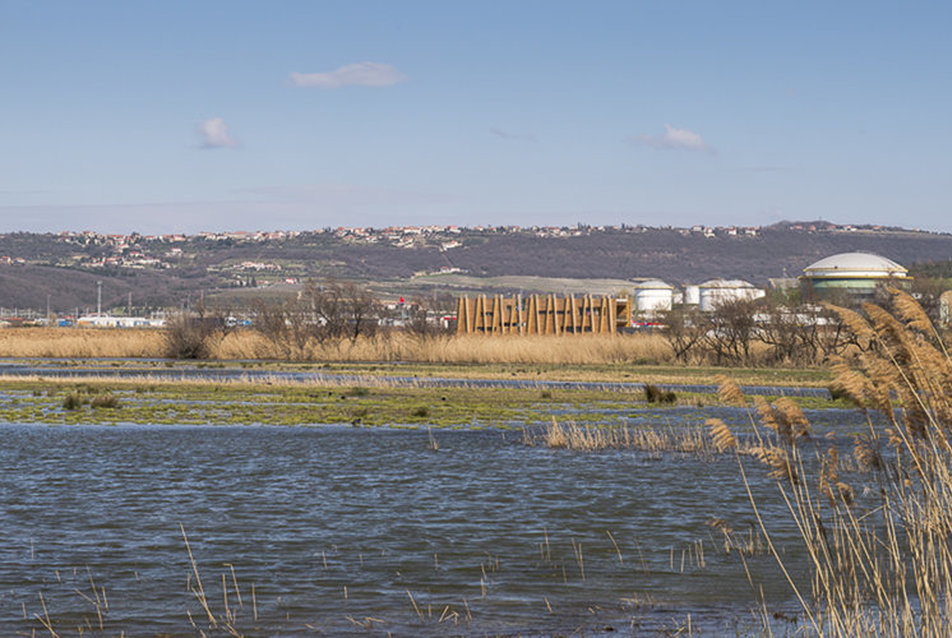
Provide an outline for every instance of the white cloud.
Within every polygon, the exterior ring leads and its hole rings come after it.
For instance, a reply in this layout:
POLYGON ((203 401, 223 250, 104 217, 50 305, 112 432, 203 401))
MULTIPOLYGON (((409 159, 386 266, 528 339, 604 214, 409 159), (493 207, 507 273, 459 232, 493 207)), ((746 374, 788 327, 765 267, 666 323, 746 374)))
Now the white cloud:
POLYGON ((707 145, 699 134, 686 129, 681 129, 665 124, 665 132, 659 135, 640 135, 628 139, 632 143, 638 145, 644 145, 661 150, 682 150, 711 152, 712 148, 707 145))
POLYGON ((238 142, 229 135, 228 128, 221 117, 207 119, 199 125, 196 132, 202 137, 202 148, 210 149, 219 148, 237 148, 238 142))
POLYGON ((289 78, 291 83, 299 87, 316 87, 328 89, 332 89, 350 85, 359 86, 381 87, 394 85, 405 81, 407 77, 395 69, 392 65, 369 62, 362 62, 343 66, 333 71, 314 73, 305 73, 291 72, 289 78))

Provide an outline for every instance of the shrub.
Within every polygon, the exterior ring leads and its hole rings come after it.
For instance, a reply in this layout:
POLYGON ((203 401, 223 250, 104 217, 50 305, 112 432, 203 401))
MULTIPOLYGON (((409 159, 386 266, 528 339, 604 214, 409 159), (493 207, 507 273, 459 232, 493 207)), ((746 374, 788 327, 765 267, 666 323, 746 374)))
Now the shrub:
POLYGON ((673 404, 676 400, 676 393, 672 391, 666 391, 652 384, 645 384, 644 388, 645 392, 645 398, 648 403, 652 403, 673 404))
POLYGON ((167 323, 164 333, 164 353, 166 357, 176 359, 205 359, 210 357, 214 348, 225 336, 225 323, 220 317, 208 317, 202 308, 196 314, 183 313, 171 318, 167 323))
POLYGON ((67 394, 62 403, 62 407, 67 410, 77 410, 81 408, 83 404, 81 397, 76 393, 67 394))

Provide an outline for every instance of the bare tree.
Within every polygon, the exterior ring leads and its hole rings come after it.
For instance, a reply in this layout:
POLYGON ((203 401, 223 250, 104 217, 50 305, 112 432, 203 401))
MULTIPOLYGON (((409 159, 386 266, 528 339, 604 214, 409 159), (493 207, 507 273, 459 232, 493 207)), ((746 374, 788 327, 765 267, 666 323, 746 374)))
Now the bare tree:
POLYGON ((345 315, 345 324, 347 336, 353 344, 361 335, 371 337, 376 334, 380 319, 381 311, 380 304, 368 289, 359 287, 352 283, 347 283, 341 290, 345 315))
POLYGON ((708 328, 706 320, 696 307, 690 307, 681 305, 674 308, 666 313, 664 319, 665 329, 663 334, 673 351, 676 360, 686 364, 704 356, 699 351, 700 342, 708 328))
POLYGON ((359 337, 375 335, 379 319, 379 304, 369 291, 352 283, 343 284, 329 282, 323 285, 307 284, 296 298, 279 303, 256 302, 254 328, 280 350, 285 359, 302 359, 308 356, 308 348, 312 343, 333 345, 345 339, 355 342, 359 337))
POLYGON ((704 347, 712 358, 714 363, 719 365, 732 364, 746 365, 751 363, 751 346, 757 336, 757 324, 755 320, 756 305, 754 301, 739 299, 723 302, 707 315, 707 329, 701 339, 704 347))
POLYGON ((284 359, 300 359, 305 357, 307 346, 314 336, 314 324, 317 319, 306 303, 299 299, 294 299, 281 302, 266 302, 257 300, 253 303, 254 319, 254 329, 276 347, 284 359))
POLYGON ((211 356, 213 349, 227 334, 230 330, 221 312, 209 311, 202 303, 193 312, 183 311, 171 317, 167 320, 163 335, 165 357, 169 358, 190 359, 204 359, 211 356))

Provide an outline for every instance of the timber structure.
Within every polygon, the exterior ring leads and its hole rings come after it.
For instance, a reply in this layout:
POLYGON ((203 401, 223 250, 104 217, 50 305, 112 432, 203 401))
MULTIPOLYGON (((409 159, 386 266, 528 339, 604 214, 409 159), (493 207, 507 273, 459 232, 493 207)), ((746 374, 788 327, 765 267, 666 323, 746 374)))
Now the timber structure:
POLYGON ((631 325, 632 305, 628 298, 586 295, 578 296, 536 295, 521 296, 483 295, 459 298, 457 312, 457 334, 516 335, 614 334, 631 325))

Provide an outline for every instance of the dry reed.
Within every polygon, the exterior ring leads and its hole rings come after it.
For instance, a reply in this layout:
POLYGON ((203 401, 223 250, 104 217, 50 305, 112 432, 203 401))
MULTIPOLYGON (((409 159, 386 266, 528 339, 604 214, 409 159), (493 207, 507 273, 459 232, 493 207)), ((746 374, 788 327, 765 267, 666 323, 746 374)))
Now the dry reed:
MULTIPOLYGON (((661 336, 655 335, 608 336, 602 335, 583 335, 556 337, 534 336, 506 336, 490 337, 475 335, 443 336, 422 339, 403 333, 392 333, 387 335, 335 343, 311 343, 301 354, 301 359, 319 361, 409 361, 433 363, 520 363, 551 364, 600 364, 645 361, 665 362, 671 360, 670 348, 661 336)), ((246 331, 229 334, 214 351, 212 356, 222 359, 262 358, 281 358, 278 349, 256 333, 246 331)))
MULTIPOLYGON (((800 601, 809 623, 805 630, 816 635, 946 636, 952 617, 952 369, 945 344, 920 307, 907 293, 893 291, 894 315, 875 305, 864 305, 865 317, 854 311, 834 308, 862 346, 852 357, 834 363, 835 387, 866 412, 868 433, 853 440, 854 467, 872 472, 871 498, 857 499, 857 490, 843 474, 839 450, 810 437, 809 425, 799 410, 787 402, 756 402, 757 419, 750 413, 760 448, 756 455, 775 479, 785 506, 802 539, 809 558, 810 582, 806 588, 790 574, 751 493, 744 463, 737 454, 738 468, 760 527, 782 573, 800 601), (869 410, 879 411, 887 425, 875 426, 869 410)), ((714 442, 719 449, 732 449, 733 436, 721 422, 710 424, 714 442)), ((721 396, 735 403, 738 399, 736 389, 725 384, 721 396)))
POLYGON ((699 429, 657 429, 640 427, 583 425, 574 423, 559 424, 554 418, 541 434, 535 435, 525 430, 523 440, 526 445, 590 452, 606 450, 632 450, 650 452, 670 452, 687 453, 709 456, 717 452, 713 442, 699 429))
POLYGON ((32 328, 17 328, 13 329, 0 329, 0 356, 19 358, 148 358, 161 356, 163 344, 163 331, 147 329, 32 328))
MULTIPOLYGON (((294 358, 303 361, 408 361, 438 363, 602 364, 640 362, 668 362, 672 360, 670 348, 662 336, 650 334, 617 336, 585 335, 555 337, 537 336, 507 336, 489 337, 476 335, 442 336, 422 339, 409 334, 397 332, 369 338, 321 343, 311 341, 294 358)), ((164 356, 165 344, 162 330, 139 329, 46 328, 0 329, 0 356, 19 358, 160 358, 164 356)), ((230 333, 220 340, 210 344, 211 358, 222 360, 265 359, 278 360, 286 358, 282 350, 254 330, 238 330, 230 333)))

